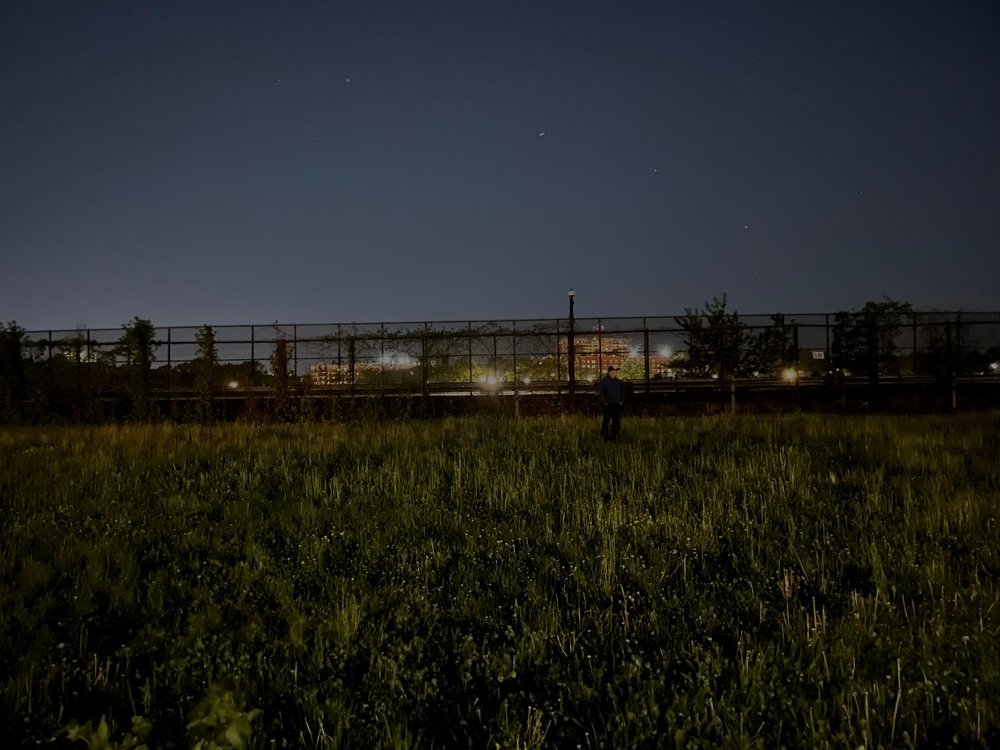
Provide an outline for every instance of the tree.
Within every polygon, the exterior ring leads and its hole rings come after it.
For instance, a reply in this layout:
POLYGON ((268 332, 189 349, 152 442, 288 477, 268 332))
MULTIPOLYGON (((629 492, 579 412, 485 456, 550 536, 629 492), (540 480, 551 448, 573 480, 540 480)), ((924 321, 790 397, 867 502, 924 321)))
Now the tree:
POLYGON ((25 366, 26 332, 13 321, 6 324, 0 323, 0 420, 6 421, 20 418, 25 394, 25 366))
POLYGON ((124 357, 126 370, 127 386, 131 416, 136 419, 145 420, 154 417, 151 381, 152 364, 155 358, 154 352, 155 344, 155 329, 149 320, 135 317, 132 321, 122 326, 124 332, 115 351, 115 357, 124 357))
POLYGON ((645 359, 636 357, 623 360, 619 366, 619 377, 628 381, 644 381, 646 376, 645 359))
POLYGON ((794 324, 787 324, 782 314, 771 315, 771 325, 754 335, 748 335, 746 339, 746 351, 741 362, 741 374, 769 376, 774 375, 776 371, 798 361, 798 352, 791 338, 794 324))
POLYGON ((877 379, 878 375, 898 373, 895 339, 899 336, 904 317, 911 316, 913 311, 910 303, 896 301, 886 297, 880 302, 868 302, 857 312, 839 312, 835 314, 831 348, 833 366, 847 374, 858 373, 867 373, 870 378, 877 379))
POLYGON ((685 308, 685 316, 674 319, 685 332, 688 357, 687 369, 694 375, 704 377, 716 373, 721 380, 732 377, 740 371, 742 350, 747 338, 744 325, 740 321, 736 312, 726 312, 727 297, 724 293, 721 298, 715 298, 710 302, 706 302, 704 311, 685 308))
POLYGON ((194 380, 197 403, 198 418, 202 421, 212 419, 216 370, 218 365, 218 356, 216 348, 215 335, 213 328, 206 324, 201 327, 195 336, 198 347, 198 352, 195 364, 195 376, 194 380))
POLYGON ((275 416, 280 420, 286 420, 290 418, 291 409, 290 394, 289 360, 288 343, 284 334, 275 339, 270 361, 273 375, 274 409, 275 416))

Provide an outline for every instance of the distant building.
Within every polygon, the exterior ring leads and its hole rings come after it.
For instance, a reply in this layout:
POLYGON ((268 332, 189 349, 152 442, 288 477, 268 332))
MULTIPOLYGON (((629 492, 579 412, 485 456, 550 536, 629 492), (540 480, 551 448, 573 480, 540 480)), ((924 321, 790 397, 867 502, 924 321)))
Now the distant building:
MULTIPOLYGON (((640 363, 644 369, 645 355, 641 348, 634 345, 631 339, 622 337, 605 335, 598 329, 591 333, 574 336, 575 369, 577 377, 585 379, 602 374, 612 365, 620 369, 628 363, 640 363)), ((672 358, 663 355, 650 353, 648 357, 650 377, 667 376, 672 358)), ((561 337, 559 344, 561 357, 568 357, 569 337, 561 337)))
POLYGON ((312 365, 310 368, 309 376, 311 384, 315 386, 331 386, 345 384, 349 383, 350 373, 348 367, 325 363, 312 365))
MULTIPOLYGON (((363 362, 356 362, 354 366, 354 379, 356 383, 365 380, 369 382, 382 375, 393 372, 404 372, 410 370, 413 366, 412 360, 395 357, 376 362, 367 361, 363 362)), ((311 384, 315 386, 351 385, 351 368, 349 364, 320 363, 311 366, 309 374, 311 384)))

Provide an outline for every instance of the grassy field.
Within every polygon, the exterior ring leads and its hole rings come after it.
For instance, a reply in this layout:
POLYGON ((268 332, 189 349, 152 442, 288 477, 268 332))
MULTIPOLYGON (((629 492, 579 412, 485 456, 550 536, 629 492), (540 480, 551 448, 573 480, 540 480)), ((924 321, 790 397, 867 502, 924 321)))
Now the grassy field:
POLYGON ((0 569, 0 725, 11 746, 56 740, 72 747, 182 746, 435 747, 899 747, 1000 746, 1000 414, 929 417, 726 417, 628 421, 621 444, 600 442, 596 422, 580 418, 264 427, 240 425, 7 428, 0 432, 0 569))

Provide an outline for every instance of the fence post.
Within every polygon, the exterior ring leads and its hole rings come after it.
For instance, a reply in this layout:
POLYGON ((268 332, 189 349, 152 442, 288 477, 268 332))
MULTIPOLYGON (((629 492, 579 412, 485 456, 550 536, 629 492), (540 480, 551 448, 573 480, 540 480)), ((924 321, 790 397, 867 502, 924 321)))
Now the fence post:
POLYGON ((473 383, 474 374, 473 371, 473 330, 471 320, 468 323, 468 330, 467 334, 468 340, 468 371, 469 375, 468 382, 473 383))
POLYGON ((956 405, 956 397, 954 381, 953 364, 953 357, 951 323, 950 320, 945 323, 945 381, 951 409, 955 409, 956 405))
POLYGON ((421 336, 421 361, 422 365, 421 369, 422 391, 425 398, 429 396, 429 367, 427 341, 428 324, 425 320, 424 330, 421 336))
MULTIPOLYGON (((77 390, 81 397, 83 392, 82 385, 82 351, 84 344, 87 348, 87 359, 89 363, 90 356, 90 349, 92 336, 90 328, 86 329, 86 337, 84 342, 77 342, 77 390)), ((117 376, 113 381, 117 386, 117 376)), ((115 363, 117 370, 117 360, 115 363)), ((91 383, 94 381, 91 378, 91 383)))
POLYGON ((961 375, 963 370, 962 349, 963 348, 962 339, 961 311, 956 312, 955 351, 956 354, 954 371, 956 375, 961 375))
POLYGON ((167 327, 167 391, 171 390, 172 384, 172 327, 167 327))
POLYGON ((250 343, 251 347, 250 370, 249 382, 251 390, 254 386, 255 382, 256 360, 255 355, 255 325, 250 325, 250 343))
POLYGON ((557 375, 556 381, 561 384, 561 347, 560 345, 561 341, 560 322, 557 318, 555 322, 556 334, 556 353, 557 375))
POLYGON ((604 368, 603 361, 603 327, 602 320, 598 318, 598 377, 603 377, 603 372, 604 368))
POLYGON ((650 393, 651 388, 650 365, 649 336, 648 324, 646 318, 643 318, 643 325, 644 351, 644 364, 645 386, 645 391, 647 395, 650 393))
POLYGON ((296 379, 299 377, 297 354, 298 343, 297 334, 297 324, 293 324, 293 353, 292 351, 293 359, 293 368, 296 379))
POLYGON ((917 338, 918 321, 917 321, 918 313, 913 311, 912 316, 912 337, 911 360, 911 375, 918 375, 917 356, 918 349, 917 338))
POLYGON ((869 363, 868 364, 868 375, 870 398, 874 399, 879 383, 879 360, 877 330, 877 326, 875 320, 869 320, 867 326, 869 363))
POLYGON ((798 386, 798 371, 801 364, 801 356, 799 338, 799 323, 795 320, 792 325, 793 341, 793 352, 794 366, 796 373, 795 382, 798 386))
POLYGON ((573 297, 571 303, 569 322, 567 363, 570 395, 575 394, 575 382, 576 378, 575 371, 575 321, 572 312, 573 297))
POLYGON ((514 414, 515 418, 519 418, 519 392, 517 372, 517 346, 516 321, 511 321, 512 329, 512 356, 514 403, 514 414))
POLYGON ((49 330, 47 340, 47 358, 46 362, 47 370, 47 380, 48 392, 51 393, 53 386, 52 363, 52 351, 53 345, 52 338, 53 338, 51 330, 49 330))
POLYGON ((342 326, 338 322, 337 327, 337 385, 341 385, 344 383, 344 379, 342 369, 342 326))
POLYGON ((825 313, 825 348, 824 353, 826 374, 828 375, 832 373, 832 368, 830 346, 830 330, 829 313, 825 313))
POLYGON ((379 386, 384 389, 385 386, 386 363, 385 360, 385 341, 386 331, 384 322, 381 322, 379 330, 380 353, 379 358, 380 365, 379 372, 379 386))
POLYGON ((356 394, 356 371, 355 366, 356 362, 355 353, 355 345, 356 337, 352 334, 348 340, 349 374, 351 389, 351 393, 352 399, 356 394))
POLYGON ((517 342, 516 321, 511 321, 512 354, 512 363, 513 379, 516 385, 517 379, 517 342))

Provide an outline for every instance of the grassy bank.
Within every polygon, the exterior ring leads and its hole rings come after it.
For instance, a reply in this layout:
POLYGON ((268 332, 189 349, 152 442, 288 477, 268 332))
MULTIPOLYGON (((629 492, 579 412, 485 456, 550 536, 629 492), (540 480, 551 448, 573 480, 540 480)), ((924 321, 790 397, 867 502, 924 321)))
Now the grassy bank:
POLYGON ((604 444, 588 419, 472 420, 339 426, 153 426, 5 429, 0 435, 2 503, 0 618, 0 725, 17 744, 84 733, 104 720, 114 743, 144 735, 151 747, 190 744, 224 729, 261 747, 275 740, 321 747, 425 747, 846 746, 994 745, 1000 742, 1000 415, 940 417, 796 417, 629 420, 622 444, 604 444))

